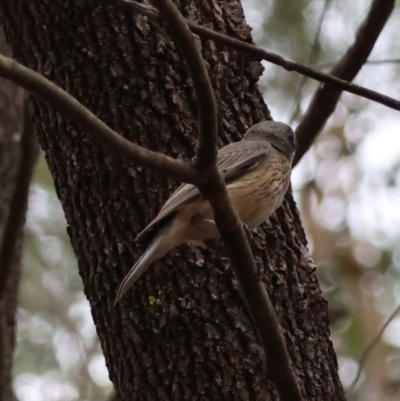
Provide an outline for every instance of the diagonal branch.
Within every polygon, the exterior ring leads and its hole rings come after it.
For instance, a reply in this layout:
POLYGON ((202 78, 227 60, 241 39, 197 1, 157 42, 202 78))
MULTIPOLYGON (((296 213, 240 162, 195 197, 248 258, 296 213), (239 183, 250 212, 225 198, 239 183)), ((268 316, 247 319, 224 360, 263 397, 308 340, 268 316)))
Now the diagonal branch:
MULTIPOLYGON (((332 85, 343 90, 368 99, 386 106, 393 109, 400 111, 400 101, 380 93, 349 82, 345 79, 341 79, 330 74, 327 74, 283 57, 275 53, 266 51, 254 45, 241 41, 188 21, 187 24, 192 31, 202 37, 210 39, 218 43, 272 63, 280 66, 288 71, 294 71, 320 82, 332 85)), ((161 17, 154 8, 137 2, 134 0, 113 0, 129 8, 133 8, 139 13, 160 21, 161 17)))
POLYGON ((278 318, 263 282, 259 279, 253 255, 242 224, 228 192, 222 176, 217 167, 215 156, 211 159, 212 153, 216 148, 217 130, 216 110, 214 95, 204 63, 203 59, 185 20, 171 0, 153 0, 173 32, 175 41, 180 45, 194 84, 199 110, 211 111, 213 115, 200 114, 200 127, 199 146, 197 154, 197 166, 204 179, 197 186, 209 201, 213 209, 216 223, 229 256, 230 260, 240 284, 244 298, 264 349, 268 363, 268 373, 275 385, 282 401, 302 401, 302 396, 290 363, 290 359, 278 318), (210 132, 201 131, 206 126, 214 130, 210 132), (205 108, 204 102, 209 106, 205 108), (200 76, 196 74, 205 74, 200 76))
POLYGON ((16 184, 12 197, 3 236, 3 241, 0 245, 0 300, 2 299, 6 289, 8 280, 12 270, 13 258, 16 244, 24 225, 29 189, 34 166, 38 156, 39 152, 37 141, 33 134, 33 129, 32 124, 27 114, 26 102, 25 101, 24 110, 23 122, 20 145, 19 165, 15 182, 16 184))
POLYGON ((174 159, 160 153, 151 151, 129 141, 110 128, 74 98, 65 91, 39 74, 6 57, 0 55, 0 75, 18 84, 25 89, 38 95, 52 105, 57 108, 74 122, 82 127, 91 134, 104 146, 115 152, 119 155, 127 158, 139 166, 147 167, 161 174, 173 177, 181 181, 196 184, 197 181, 195 168, 189 163, 174 159))
POLYGON ((361 373, 369 356, 373 350, 379 343, 384 332, 389 325, 400 311, 400 305, 398 305, 386 321, 375 337, 367 347, 364 351, 360 359, 358 368, 357 373, 350 387, 354 388, 358 381, 361 375, 361 373))
MULTIPOLYGON (((374 0, 368 14, 356 33, 356 38, 353 44, 335 66, 331 71, 330 75, 349 81, 353 80, 368 58, 380 33, 385 25, 394 7, 394 0, 374 0)), ((296 130, 296 137, 298 142, 293 164, 295 166, 309 148, 316 137, 323 127, 327 120, 334 110, 339 100, 342 90, 330 85, 321 85, 314 95, 306 112, 302 120, 296 130)))

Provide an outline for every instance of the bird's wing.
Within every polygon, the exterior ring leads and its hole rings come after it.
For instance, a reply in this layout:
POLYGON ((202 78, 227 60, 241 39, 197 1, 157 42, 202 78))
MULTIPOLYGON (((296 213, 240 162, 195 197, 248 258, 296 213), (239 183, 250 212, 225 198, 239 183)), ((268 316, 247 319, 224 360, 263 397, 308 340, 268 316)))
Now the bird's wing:
MULTIPOLYGON (((224 176, 226 185, 243 175, 256 166, 267 157, 270 151, 271 147, 270 143, 265 141, 240 141, 228 145, 219 149, 217 156, 217 164, 224 176)), ((160 221, 175 212, 183 205, 189 201, 201 195, 197 187, 191 184, 182 184, 169 198, 154 220, 136 237, 136 242, 140 244, 146 244, 152 232, 160 221)))
POLYGON ((224 176, 226 185, 242 176, 255 167, 263 160, 267 157, 271 149, 271 143, 264 141, 248 141, 244 141, 236 142, 228 145, 220 149, 217 156, 217 164, 224 176))

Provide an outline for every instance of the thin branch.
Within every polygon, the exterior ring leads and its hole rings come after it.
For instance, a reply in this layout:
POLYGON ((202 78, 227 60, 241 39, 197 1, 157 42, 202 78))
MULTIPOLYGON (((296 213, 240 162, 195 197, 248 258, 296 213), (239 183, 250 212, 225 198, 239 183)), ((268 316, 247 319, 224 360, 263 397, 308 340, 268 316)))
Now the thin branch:
MULTIPOLYGON (((192 32, 226 46, 267 61, 280 66, 289 71, 294 71, 320 82, 332 85, 343 90, 368 99, 386 106, 393 109, 400 111, 400 101, 372 90, 350 83, 343 79, 341 79, 287 59, 275 53, 269 52, 258 47, 217 32, 187 21, 187 23, 192 32)), ((139 13, 155 19, 160 20, 160 16, 153 8, 143 4, 138 3, 133 0, 113 0, 127 7, 133 7, 139 13)))
MULTIPOLYGON (((335 66, 330 73, 332 75, 348 81, 353 80, 368 58, 380 33, 384 27, 394 7, 394 0, 374 0, 368 14, 356 33, 356 38, 353 44, 335 66)), ((296 153, 294 158, 293 165, 296 165, 301 158, 310 147, 314 140, 325 124, 327 120, 334 110, 339 100, 342 90, 332 86, 321 85, 314 95, 306 112, 302 120, 296 130, 297 146, 296 153)))
POLYGON ((266 357, 266 369, 268 377, 274 384, 282 401, 299 401, 303 400, 292 366, 291 361, 280 324, 273 305, 267 292, 264 284, 259 278, 251 249, 243 230, 243 226, 235 211, 234 216, 231 212, 232 204, 230 195, 218 189, 224 184, 223 180, 218 183, 214 181, 201 190, 208 199, 214 211, 215 220, 228 254, 230 261, 240 285, 245 302, 255 326, 266 357))
POLYGON ((355 378, 351 385, 351 388, 354 388, 359 379, 361 375, 361 372, 370 354, 373 350, 378 344, 379 343, 384 332, 388 326, 399 312, 400 312, 400 306, 399 304, 389 317, 378 333, 365 350, 362 355, 359 361, 359 365, 356 377, 355 378))
MULTIPOLYGON (((299 401, 303 399, 293 371, 280 324, 271 301, 263 283, 259 279, 253 255, 242 224, 228 192, 221 174, 216 166, 215 157, 211 158, 217 136, 216 116, 211 118, 204 114, 198 118, 205 118, 205 122, 200 120, 200 127, 209 127, 214 130, 213 134, 200 131, 199 148, 197 153, 198 163, 202 163, 199 174, 203 173, 204 177, 198 187, 209 201, 214 211, 215 220, 241 288, 246 303, 256 328, 266 355, 268 373, 275 385, 282 401, 299 401), (213 144, 206 144, 207 139, 213 144)), ((174 34, 174 39, 181 47, 193 81, 199 110, 204 107, 201 102, 209 104, 216 111, 214 96, 201 54, 198 50, 194 51, 193 46, 197 47, 185 20, 171 0, 153 0, 156 4, 174 34), (208 85, 206 90, 199 85, 208 85), (195 76, 199 73, 205 75, 201 77, 195 76)), ((210 110, 208 106, 205 111, 210 110)))
MULTIPOLYGON (((390 57, 389 59, 387 59, 367 60, 364 66, 371 66, 385 64, 398 64, 400 63, 400 59, 396 58, 391 59, 390 57)), ((322 69, 334 66, 337 63, 334 61, 330 62, 327 62, 312 64, 312 67, 319 69, 322 69)))
POLYGON ((3 298, 12 269, 15 247, 24 224, 26 211, 29 188, 35 162, 39 153, 39 149, 36 138, 33 134, 33 129, 32 124, 28 116, 25 101, 23 122, 20 145, 19 165, 15 182, 16 184, 11 200, 8 216, 4 231, 3 240, 0 250, 0 300, 3 298))
POLYGON ((174 40, 179 44, 192 79, 197 101, 199 116, 199 136, 197 148, 195 164, 199 169, 206 168, 216 163, 218 130, 218 122, 217 107, 213 89, 200 51, 185 19, 171 1, 167 0, 153 0, 165 20, 174 34, 174 40))
POLYGON ((74 98, 65 91, 39 74, 6 57, 0 55, 0 75, 18 84, 27 90, 38 95, 55 107, 77 124, 94 136, 102 145, 116 152, 119 156, 123 156, 140 166, 147 167, 161 174, 173 177, 181 181, 196 184, 196 171, 192 164, 169 157, 160 153, 148 150, 127 140, 109 127, 74 98))
POLYGON ((383 59, 381 60, 368 60, 366 63, 366 65, 372 65, 389 64, 398 64, 400 63, 400 59, 383 59))

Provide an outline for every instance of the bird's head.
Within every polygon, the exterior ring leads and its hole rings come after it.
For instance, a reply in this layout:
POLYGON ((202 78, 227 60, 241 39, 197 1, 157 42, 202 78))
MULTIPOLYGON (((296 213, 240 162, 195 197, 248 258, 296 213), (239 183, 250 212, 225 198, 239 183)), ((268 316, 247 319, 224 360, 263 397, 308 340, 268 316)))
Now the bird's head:
POLYGON ((294 133, 290 126, 281 122, 269 121, 264 121, 254 125, 248 129, 243 138, 243 140, 265 141, 270 142, 273 147, 285 155, 290 160, 292 159, 295 148, 295 138, 294 133))

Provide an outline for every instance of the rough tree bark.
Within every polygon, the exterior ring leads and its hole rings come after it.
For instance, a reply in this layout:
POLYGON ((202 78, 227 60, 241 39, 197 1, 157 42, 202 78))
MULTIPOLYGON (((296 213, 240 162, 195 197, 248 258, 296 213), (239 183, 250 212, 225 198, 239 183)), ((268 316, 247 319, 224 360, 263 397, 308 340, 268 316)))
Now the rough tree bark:
MULTIPOLYGON (((111 309, 119 283, 143 250, 134 246, 134 237, 154 215, 176 184, 132 165, 103 149, 51 107, 36 98, 31 99, 31 114, 38 123, 39 138, 54 178, 57 191, 65 212, 70 237, 79 262, 80 272, 118 399, 129 400, 201 400, 210 399, 233 400, 258 400, 277 399, 272 387, 265 379, 263 356, 236 282, 226 260, 213 251, 193 251, 184 245, 150 268, 118 306, 111 309)), ((171 39, 157 23, 103 1, 23 0, 3 0, 0 4, 5 20, 5 32, 17 60, 41 73, 64 88, 125 137, 142 145, 177 157, 188 158, 193 156, 197 129, 195 100, 187 70, 171 39)), ((340 400, 345 398, 338 378, 336 358, 330 342, 326 302, 322 299, 315 274, 315 267, 307 255, 306 242, 296 207, 289 192, 284 204, 268 225, 264 225, 255 239, 263 265, 261 275, 267 286, 281 321, 294 367, 308 400, 340 400)), ((218 100, 221 126, 220 145, 239 139, 246 127, 270 116, 257 86, 257 81, 262 70, 259 62, 229 49, 216 47, 212 41, 199 40, 218 100)), ((198 1, 181 1, 181 12, 190 19, 249 42, 251 38, 239 1, 198 1)))
MULTIPOLYGON (((31 151, 35 152, 35 138, 31 135, 27 142, 21 135, 22 127, 21 121, 23 116, 23 91, 17 86, 5 80, 0 78, 0 212, 0 347, 0 400, 8 401, 15 400, 12 388, 12 379, 11 372, 15 340, 18 286, 20 277, 20 266, 22 251, 22 229, 26 206, 28 190, 27 183, 30 179, 32 165, 30 160, 26 163, 31 151), (21 157, 25 155, 25 160, 21 157)), ((2 32, 0 32, 0 53, 7 55, 9 50, 2 32)))

